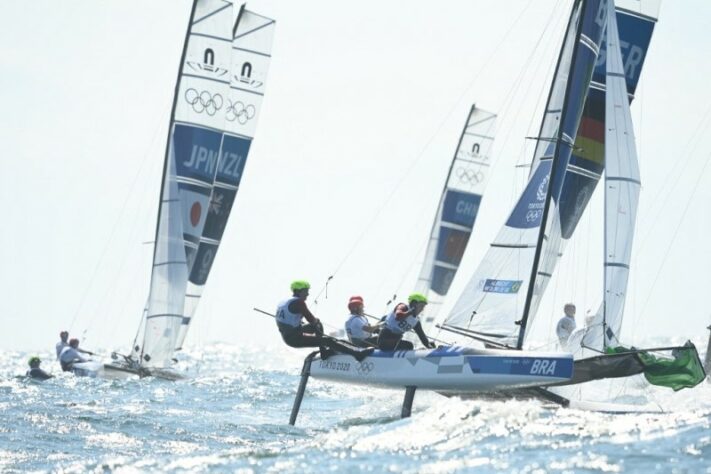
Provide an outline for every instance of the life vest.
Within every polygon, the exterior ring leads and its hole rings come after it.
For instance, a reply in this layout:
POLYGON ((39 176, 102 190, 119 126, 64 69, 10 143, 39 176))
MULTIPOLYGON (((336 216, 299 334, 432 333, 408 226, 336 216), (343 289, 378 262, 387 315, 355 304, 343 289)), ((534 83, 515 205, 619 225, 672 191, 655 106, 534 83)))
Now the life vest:
POLYGON ((371 335, 363 329, 363 325, 367 325, 367 320, 365 316, 361 315, 351 314, 345 325, 346 332, 350 340, 356 339, 363 340, 371 335))
POLYGON ((295 301, 299 299, 298 297, 291 297, 281 302, 277 307, 276 316, 276 320, 277 324, 283 324, 294 327, 300 327, 303 316, 302 314, 290 312, 289 308, 290 304, 295 301))
MULTIPOLYGON (((385 326, 392 332, 396 334, 402 335, 406 332, 412 329, 419 323, 419 319, 415 316, 410 315, 405 318, 398 320, 395 312, 399 305, 399 303, 388 315, 385 321, 385 326)), ((408 312, 410 309, 406 304, 408 312)))

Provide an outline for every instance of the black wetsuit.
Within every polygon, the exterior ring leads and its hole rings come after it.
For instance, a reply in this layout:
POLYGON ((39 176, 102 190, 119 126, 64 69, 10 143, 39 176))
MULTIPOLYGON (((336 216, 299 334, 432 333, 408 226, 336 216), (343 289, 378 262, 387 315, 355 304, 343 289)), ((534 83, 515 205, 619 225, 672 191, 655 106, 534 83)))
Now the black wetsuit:
POLYGON ((49 374, 40 368, 38 367, 33 367, 26 372, 26 376, 34 379, 41 380, 46 380, 53 377, 53 376, 49 374))

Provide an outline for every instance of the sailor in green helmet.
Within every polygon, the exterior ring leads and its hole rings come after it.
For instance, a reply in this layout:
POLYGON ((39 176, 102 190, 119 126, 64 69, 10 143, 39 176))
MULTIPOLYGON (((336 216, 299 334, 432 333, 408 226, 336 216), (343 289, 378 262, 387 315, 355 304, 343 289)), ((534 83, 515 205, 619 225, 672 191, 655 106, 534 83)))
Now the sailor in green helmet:
POLYGON ((387 315, 384 326, 380 333, 378 341, 378 345, 381 350, 413 350, 414 346, 411 342, 402 340, 403 335, 408 331, 414 330, 422 343, 427 348, 434 348, 435 344, 429 340, 424 331, 418 317, 422 312, 427 304, 427 298, 423 295, 419 293, 413 293, 408 298, 408 304, 400 303, 396 305, 392 312, 387 315))
POLYGON ((351 347, 344 341, 325 336, 321 322, 311 313, 306 304, 306 300, 309 294, 310 284, 302 279, 291 282, 292 297, 286 299, 279 303, 276 314, 277 325, 285 344, 295 348, 312 347, 319 347, 323 358, 329 357, 335 351, 351 355, 360 361, 372 353, 374 349, 357 350, 351 347), (309 323, 301 324, 304 317, 309 323))
POLYGON ((44 380, 54 377, 50 374, 49 374, 39 367, 41 362, 40 358, 36 356, 33 356, 28 359, 28 364, 30 368, 26 373, 26 376, 35 379, 40 380, 44 380))

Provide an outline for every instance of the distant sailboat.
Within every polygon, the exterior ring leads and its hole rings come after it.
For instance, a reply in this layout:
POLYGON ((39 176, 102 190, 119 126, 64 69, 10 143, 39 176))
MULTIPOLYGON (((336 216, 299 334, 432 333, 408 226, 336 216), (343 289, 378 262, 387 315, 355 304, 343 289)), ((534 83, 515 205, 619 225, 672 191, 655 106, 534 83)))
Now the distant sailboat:
POLYGON ((163 171, 149 296, 131 353, 125 356, 114 354, 115 361, 102 367, 108 376, 126 373, 174 378, 176 374, 171 370, 176 352, 181 349, 218 249, 236 196, 253 137, 265 87, 275 21, 241 7, 233 28, 233 3, 225 0, 194 0, 177 81, 163 171))
POLYGON ((490 152, 494 137, 496 115, 472 105, 460 137, 458 145, 450 166, 437 210, 415 291, 428 297, 427 317, 423 323, 426 330, 434 322, 449 290, 471 236, 481 204, 491 165, 490 152))

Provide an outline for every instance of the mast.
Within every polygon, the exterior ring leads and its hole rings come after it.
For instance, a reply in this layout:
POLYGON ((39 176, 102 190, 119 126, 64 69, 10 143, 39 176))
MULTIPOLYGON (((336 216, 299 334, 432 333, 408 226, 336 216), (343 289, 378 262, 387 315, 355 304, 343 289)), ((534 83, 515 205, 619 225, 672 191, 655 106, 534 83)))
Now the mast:
MULTIPOLYGON (((169 165, 171 145, 177 105, 179 97, 182 72, 186 58, 188 45, 198 1, 200 0, 193 0, 185 36, 175 84, 173 103, 171 109, 170 126, 167 134, 163 169, 161 175, 161 183, 159 195, 159 204, 156 222, 156 227, 154 239, 154 249, 152 260, 152 266, 156 265, 156 256, 158 251, 161 216, 163 209, 163 199, 166 182, 166 177, 169 165)), ((141 331, 141 328, 148 313, 148 306, 149 302, 147 301, 143 311, 134 343, 132 344, 131 351, 135 351, 137 340, 141 331)), ((142 342, 140 349, 139 363, 143 360, 144 352, 144 345, 142 342)), ((154 273, 152 270, 149 285, 149 292, 153 285, 154 273)))
MULTIPOLYGON (((516 348, 520 350, 522 347, 530 311, 543 244, 552 195, 558 175, 557 166, 560 158, 561 144, 563 140, 563 130, 562 123, 567 111, 569 100, 569 94, 572 83, 569 76, 566 87, 563 104, 561 111, 561 122, 559 125, 556 140, 556 148, 552 160, 551 169, 541 221, 531 273, 522 317, 520 321, 520 328, 516 348)), ((574 47, 571 61, 569 71, 573 69, 578 55, 578 49, 577 44, 579 43, 581 34, 587 0, 577 0, 576 4, 582 2, 574 43, 574 47)), ((562 56, 562 53, 559 57, 554 76, 554 82, 562 56)), ((575 5, 570 16, 572 22, 575 10, 575 5)), ((551 87, 551 94, 553 89, 553 84, 551 87)), ((539 140, 544 137, 539 136, 539 140)), ((572 147, 572 142, 568 144, 572 147)))

